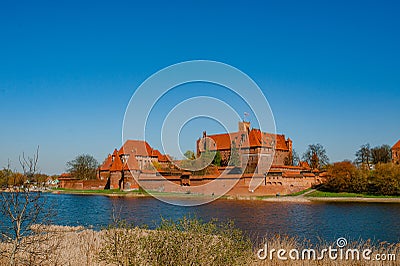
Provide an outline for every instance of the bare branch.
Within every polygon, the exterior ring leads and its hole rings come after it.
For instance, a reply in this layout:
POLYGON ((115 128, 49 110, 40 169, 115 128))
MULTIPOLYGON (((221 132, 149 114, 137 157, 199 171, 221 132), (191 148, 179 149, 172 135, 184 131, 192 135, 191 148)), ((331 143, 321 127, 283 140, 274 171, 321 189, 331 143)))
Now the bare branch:
MULTIPOLYGON (((48 240, 53 236, 48 232, 40 229, 49 224, 54 213, 52 208, 46 209, 47 204, 46 197, 43 197, 41 192, 30 191, 30 184, 23 184, 10 192, 0 192, 0 212, 2 216, 0 220, 0 234, 2 242, 8 246, 8 249, 0 251, 1 255, 7 258, 10 265, 40 265, 43 260, 46 259, 49 249, 44 247, 48 246, 48 240)), ((24 152, 19 158, 23 172, 23 178, 28 181, 32 180, 36 173, 39 154, 39 145, 33 157, 25 156, 24 152)), ((13 173, 14 177, 14 185, 16 176, 17 173, 13 173)))

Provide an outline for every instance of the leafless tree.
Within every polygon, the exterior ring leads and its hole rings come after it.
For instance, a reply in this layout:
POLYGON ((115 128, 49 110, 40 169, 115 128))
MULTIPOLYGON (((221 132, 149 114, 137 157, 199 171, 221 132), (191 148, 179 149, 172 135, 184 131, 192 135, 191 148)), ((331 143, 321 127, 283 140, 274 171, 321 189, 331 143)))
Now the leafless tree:
POLYGON ((321 169, 329 164, 329 159, 326 153, 326 151, 324 147, 320 144, 312 144, 310 145, 309 145, 306 151, 302 156, 304 161, 308 162, 311 168, 316 169, 321 169))
POLYGON ((289 153, 287 157, 285 157, 284 161, 284 165, 295 166, 297 166, 299 164, 300 158, 296 151, 293 148, 292 152, 289 153))
POLYGON ((366 144, 361 146, 359 150, 357 151, 355 155, 356 156, 355 163, 359 166, 370 170, 373 159, 372 157, 370 145, 368 143, 366 144))
POLYGON ((392 156, 391 147, 388 145, 381 145, 383 146, 378 146, 371 149, 371 153, 372 161, 373 164, 384 163, 390 163, 392 160, 392 156))
POLYGON ((93 156, 87 154, 83 154, 78 156, 73 160, 68 162, 67 163, 67 169, 71 176, 76 178, 85 180, 96 179, 97 177, 97 170, 99 165, 97 161, 93 156))
MULTIPOLYGON (((32 191, 28 182, 14 185, 13 191, 8 192, 2 191, 0 198, 0 212, 2 216, 0 220, 0 234, 2 243, 1 256, 7 260, 8 265, 34 265, 41 264, 47 258, 49 253, 54 247, 55 242, 49 240, 55 235, 45 228, 49 225, 54 214, 54 208, 49 206, 46 199, 40 191, 32 191)), ((38 156, 39 146, 32 158, 28 157, 23 154, 19 159, 23 172, 24 179, 31 181, 37 170, 38 156)))

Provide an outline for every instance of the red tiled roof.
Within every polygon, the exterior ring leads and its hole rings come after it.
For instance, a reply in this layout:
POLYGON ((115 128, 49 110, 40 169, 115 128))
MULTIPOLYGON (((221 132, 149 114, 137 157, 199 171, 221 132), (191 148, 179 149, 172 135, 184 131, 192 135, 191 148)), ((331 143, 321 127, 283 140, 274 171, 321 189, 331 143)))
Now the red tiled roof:
POLYGON ((156 149, 154 149, 152 153, 152 156, 157 156, 158 160, 158 161, 163 162, 168 162, 169 160, 169 159, 168 155, 165 155, 161 153, 161 152, 156 149))
POLYGON ((118 153, 117 152, 117 156, 114 157, 114 162, 113 160, 112 164, 110 168, 110 171, 121 171, 123 169, 123 165, 118 153))
POLYGON ((299 172, 301 171, 284 171, 282 174, 283 177, 302 177, 301 173, 299 172))
POLYGON ((315 177, 315 174, 313 173, 303 173, 303 176, 306 177, 315 177))
POLYGON ((400 140, 391 148, 394 149, 400 149, 400 140))
POLYGON ((162 156, 158 157, 158 161, 161 162, 170 162, 171 161, 168 155, 160 155, 162 156))
POLYGON ((235 141, 237 147, 240 141, 240 140, 238 132, 234 133, 219 134, 207 136, 207 137, 211 138, 214 142, 215 143, 212 143, 211 147, 207 147, 211 150, 216 150, 216 149, 220 150, 224 150, 231 149, 231 142, 235 141))
POLYGON ((152 156, 157 156, 157 157, 161 156, 161 154, 157 149, 153 149, 152 152, 152 156))
POLYGON ((152 149, 150 145, 146 141, 140 140, 127 140, 119 150, 115 149, 112 155, 108 155, 108 156, 100 167, 100 170, 109 171, 135 170, 140 170, 139 165, 136 156, 151 157, 157 157, 159 162, 166 162, 170 161, 168 155, 163 155, 157 149, 152 149), (126 159, 127 157, 127 161, 123 161, 126 159))
POLYGON ((299 166, 284 165, 274 164, 272 164, 270 169, 278 169, 283 170, 287 169, 292 170, 303 170, 303 168, 299 166))
POLYGON ((148 156, 152 156, 152 152, 153 150, 149 144, 145 141, 141 140, 127 140, 124 144, 119 151, 120 154, 133 154, 137 156, 143 156, 147 157, 148 156))
POLYGON ((284 135, 274 134, 263 132, 262 132, 258 129, 252 129, 249 134, 250 144, 251 147, 272 147, 274 143, 275 144, 275 148, 281 150, 288 150, 288 148, 286 144, 285 136, 284 135))
POLYGON ((307 169, 310 168, 310 167, 307 161, 300 161, 299 164, 300 167, 307 168, 307 169))
POLYGON ((155 149, 153 149, 152 152, 152 156, 155 157, 155 156, 157 157, 159 162, 166 162, 170 161, 167 155, 163 155, 159 150, 155 149))
POLYGON ((126 170, 140 170, 139 165, 135 156, 134 155, 130 155, 128 158, 127 162, 124 164, 123 169, 126 170))
POLYGON ((103 163, 100 167, 100 171, 106 171, 110 169, 112 162, 112 156, 109 154, 107 158, 105 159, 103 163))
POLYGON ((242 148, 251 147, 249 148, 263 147, 267 147, 272 148, 274 143, 276 149, 283 150, 289 150, 289 149, 286 143, 285 136, 283 135, 274 134, 262 132, 258 129, 252 129, 248 134, 244 131, 240 131, 231 133, 219 134, 212 135, 206 136, 210 138, 215 142, 208 148, 211 150, 227 150, 231 149, 231 143, 235 142, 237 149, 240 145, 242 148))

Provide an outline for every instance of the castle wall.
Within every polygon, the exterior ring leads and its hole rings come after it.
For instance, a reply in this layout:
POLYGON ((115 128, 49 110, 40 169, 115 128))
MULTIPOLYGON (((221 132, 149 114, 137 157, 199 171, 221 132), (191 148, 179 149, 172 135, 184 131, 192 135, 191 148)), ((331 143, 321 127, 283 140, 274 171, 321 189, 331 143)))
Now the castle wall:
POLYGON ((311 174, 304 175, 300 174, 291 177, 283 176, 281 172, 272 172, 266 176, 259 174, 255 176, 264 180, 259 187, 253 191, 249 191, 249 187, 250 181, 253 175, 232 174, 221 176, 189 176, 189 180, 182 181, 180 176, 167 176, 168 180, 155 174, 141 174, 139 178, 139 183, 144 189, 149 190, 163 192, 190 193, 197 193, 210 196, 216 195, 227 188, 234 186, 225 194, 232 196, 251 196, 274 195, 279 194, 284 195, 298 192, 311 187, 313 185, 318 183, 315 176, 311 174), (213 184, 209 186, 201 186, 211 182, 213 182, 213 184))
POLYGON ((109 184, 109 189, 116 189, 120 188, 120 182, 122 182, 121 177, 122 179, 122 173, 119 171, 115 171, 117 172, 112 172, 110 173, 109 184))
POLYGON ((108 181, 104 180, 84 180, 71 179, 67 180, 60 180, 59 188, 71 189, 90 190, 95 190, 104 189, 108 181))
POLYGON ((289 156, 290 152, 288 151, 279 150, 275 150, 275 153, 273 163, 275 165, 284 165, 285 158, 289 156))

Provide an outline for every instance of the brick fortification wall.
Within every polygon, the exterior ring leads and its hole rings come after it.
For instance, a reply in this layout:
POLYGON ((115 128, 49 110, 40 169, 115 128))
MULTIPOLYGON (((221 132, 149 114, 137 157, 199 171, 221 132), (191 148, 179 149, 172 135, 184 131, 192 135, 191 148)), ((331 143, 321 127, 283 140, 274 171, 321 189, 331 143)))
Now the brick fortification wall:
POLYGON ((104 180, 84 180, 70 179, 68 180, 60 180, 60 187, 63 188, 70 189, 74 189, 91 190, 104 189, 108 181, 104 180))

